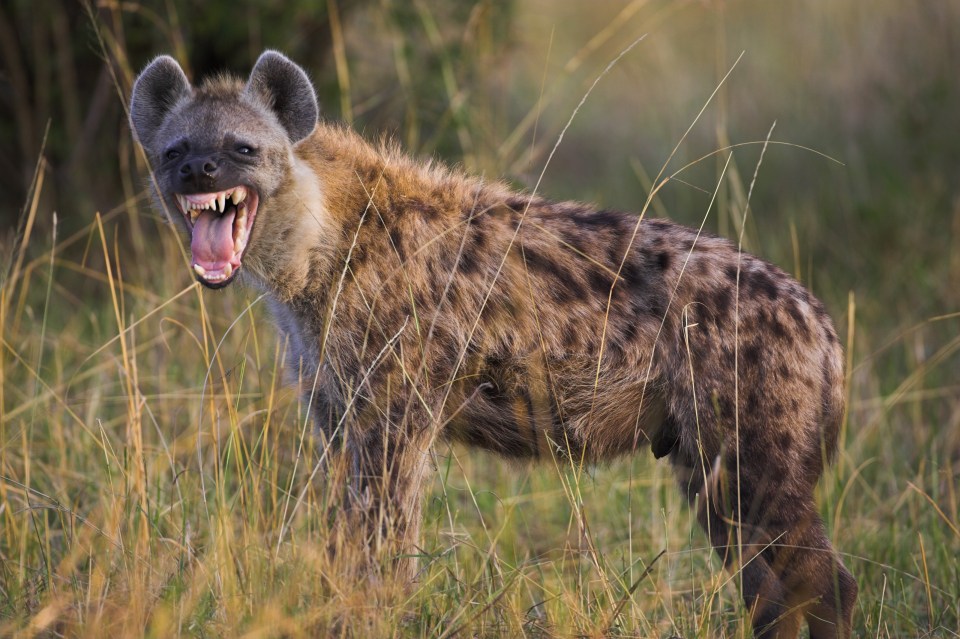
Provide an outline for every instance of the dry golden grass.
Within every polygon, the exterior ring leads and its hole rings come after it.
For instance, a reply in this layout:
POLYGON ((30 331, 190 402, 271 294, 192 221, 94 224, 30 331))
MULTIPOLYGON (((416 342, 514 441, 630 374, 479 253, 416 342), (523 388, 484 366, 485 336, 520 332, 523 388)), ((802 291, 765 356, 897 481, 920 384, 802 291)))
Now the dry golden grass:
MULTIPOLYGON (((426 507, 419 580, 411 587, 357 576, 362 552, 337 525, 340 490, 319 468, 325 452, 313 440, 299 400, 281 381, 285 354, 255 293, 234 287, 216 294, 191 283, 183 246, 138 189, 71 235, 58 237, 52 211, 42 206, 47 171, 41 159, 0 295, 0 636, 35 637, 373 637, 528 636, 747 637, 734 577, 723 572, 665 468, 646 456, 600 468, 511 466, 464 449, 437 448, 426 507)), ((955 636, 960 632, 960 385, 959 207, 944 209, 951 192, 934 178, 891 183, 880 206, 857 191, 882 188, 870 162, 859 163, 827 137, 806 136, 797 110, 777 126, 783 140, 843 159, 851 169, 837 177, 822 158, 786 145, 763 165, 748 217, 746 204, 764 135, 791 99, 810 100, 809 119, 821 118, 829 105, 847 104, 839 119, 863 132, 886 125, 861 85, 843 83, 860 73, 910 95, 919 80, 896 63, 901 53, 868 55, 854 47, 899 33, 919 44, 944 17, 899 9, 896 2, 843 6, 822 2, 781 15, 757 2, 733 2, 724 11, 709 3, 628 2, 589 11, 534 2, 516 9, 527 48, 504 54, 485 33, 487 3, 477 3, 476 23, 465 28, 463 59, 446 55, 441 5, 420 0, 411 4, 422 33, 405 33, 389 19, 388 1, 339 25, 334 44, 343 115, 367 124, 384 74, 401 89, 400 138, 419 152, 443 151, 445 129, 460 147, 453 155, 474 171, 510 176, 533 187, 574 107, 606 65, 641 34, 651 33, 590 95, 544 176, 541 193, 618 202, 638 193, 636 211, 650 193, 650 210, 698 225, 714 189, 719 195, 707 225, 786 265, 828 302, 847 346, 850 406, 838 461, 821 482, 819 498, 832 537, 862 589, 854 624, 860 637, 955 636), (437 51, 443 97, 415 95, 410 41, 420 37, 437 51), (799 98, 761 84, 767 69, 816 79, 824 94, 799 98), (756 27, 759 54, 746 53, 730 83, 722 85, 701 120, 696 114, 740 54, 739 44, 756 27), (426 131, 417 110, 441 98, 446 107, 436 129, 426 131), (664 175, 697 161, 665 186, 654 177, 675 144, 683 142, 664 175), (931 258, 891 253, 888 230, 931 258), (775 42, 786 31, 808 47, 798 52, 775 42), (814 39, 833 29, 857 35, 845 49, 840 37, 814 39), (823 202, 836 202, 836 213, 817 215, 823 202), (707 40, 696 48, 679 47, 683 38, 707 40), (369 47, 364 28, 385 35, 369 47)), ((129 170, 117 179, 135 186, 143 162, 127 148, 129 170)))

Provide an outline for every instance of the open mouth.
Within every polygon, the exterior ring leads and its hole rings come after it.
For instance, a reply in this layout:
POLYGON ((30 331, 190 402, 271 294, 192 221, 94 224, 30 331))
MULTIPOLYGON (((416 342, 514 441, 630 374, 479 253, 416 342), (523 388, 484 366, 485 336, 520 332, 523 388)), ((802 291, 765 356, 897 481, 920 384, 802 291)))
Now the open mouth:
POLYGON ((176 201, 186 219, 191 230, 192 267, 199 282, 211 288, 220 288, 230 283, 241 266, 242 257, 247 245, 257 212, 258 194, 252 189, 241 185, 220 192, 197 194, 176 194, 176 201))

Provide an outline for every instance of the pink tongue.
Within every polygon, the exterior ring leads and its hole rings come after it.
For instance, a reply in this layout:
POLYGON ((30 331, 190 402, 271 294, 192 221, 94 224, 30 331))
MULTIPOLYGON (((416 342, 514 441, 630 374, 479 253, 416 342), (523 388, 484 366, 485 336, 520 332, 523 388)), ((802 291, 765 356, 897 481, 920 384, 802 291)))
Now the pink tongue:
POLYGON ((196 220, 193 229, 191 247, 194 262, 206 267, 224 267, 234 256, 233 224, 235 215, 235 211, 221 215, 205 209, 196 220))

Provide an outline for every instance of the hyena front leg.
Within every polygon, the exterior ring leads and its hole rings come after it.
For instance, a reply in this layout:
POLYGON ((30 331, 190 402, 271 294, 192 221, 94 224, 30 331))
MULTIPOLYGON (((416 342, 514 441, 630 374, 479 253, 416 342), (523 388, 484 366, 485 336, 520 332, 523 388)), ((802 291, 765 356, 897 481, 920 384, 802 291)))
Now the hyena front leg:
POLYGON ((402 426, 383 421, 367 431, 362 439, 347 444, 347 454, 350 461, 352 478, 349 502, 349 519, 353 535, 360 536, 373 564, 382 566, 398 580, 408 582, 414 578, 417 567, 418 541, 421 519, 422 485, 428 466, 432 433, 427 420, 418 423, 414 416, 419 411, 412 411, 404 417, 402 426))

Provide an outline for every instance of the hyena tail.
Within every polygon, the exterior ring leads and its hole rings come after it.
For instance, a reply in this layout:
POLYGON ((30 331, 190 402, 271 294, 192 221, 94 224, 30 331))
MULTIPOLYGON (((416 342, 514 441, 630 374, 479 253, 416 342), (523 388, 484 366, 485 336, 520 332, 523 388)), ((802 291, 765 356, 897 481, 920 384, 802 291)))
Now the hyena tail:
POLYGON ((844 352, 832 328, 828 325, 825 329, 828 338, 822 359, 823 385, 821 390, 822 394, 821 441, 825 461, 829 464, 833 462, 837 454, 839 436, 846 413, 846 393, 844 367, 844 352))

